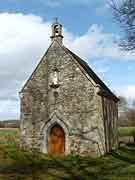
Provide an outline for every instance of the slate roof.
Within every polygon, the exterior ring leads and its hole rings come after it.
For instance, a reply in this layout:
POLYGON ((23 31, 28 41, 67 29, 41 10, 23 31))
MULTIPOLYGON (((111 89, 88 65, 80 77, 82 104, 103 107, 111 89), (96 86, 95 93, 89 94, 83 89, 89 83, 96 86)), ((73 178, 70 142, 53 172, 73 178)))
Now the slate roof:
POLYGON ((74 58, 83 68, 94 81, 98 86, 99 84, 102 89, 99 93, 100 94, 103 96, 106 96, 111 98, 115 100, 115 101, 119 101, 119 100, 115 94, 113 93, 112 92, 103 82, 95 73, 90 67, 87 63, 78 56, 68 49, 69 48, 64 47, 64 49, 74 57, 74 58))

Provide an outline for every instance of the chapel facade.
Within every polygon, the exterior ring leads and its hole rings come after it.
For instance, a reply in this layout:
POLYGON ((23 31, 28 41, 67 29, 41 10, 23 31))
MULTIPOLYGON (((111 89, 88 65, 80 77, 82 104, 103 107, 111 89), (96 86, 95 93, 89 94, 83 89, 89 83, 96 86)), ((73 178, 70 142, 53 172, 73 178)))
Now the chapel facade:
POLYGON ((52 25, 52 29, 51 44, 45 54, 20 92, 21 110, 21 124, 20 128, 21 132, 21 147, 24 149, 31 150, 33 149, 45 153, 57 155, 65 155, 70 154, 77 155, 75 154, 82 155, 99 156, 110 151, 113 147, 117 145, 117 131, 118 109, 118 99, 93 71, 86 62, 68 49, 63 44, 62 25, 56 20, 52 25))

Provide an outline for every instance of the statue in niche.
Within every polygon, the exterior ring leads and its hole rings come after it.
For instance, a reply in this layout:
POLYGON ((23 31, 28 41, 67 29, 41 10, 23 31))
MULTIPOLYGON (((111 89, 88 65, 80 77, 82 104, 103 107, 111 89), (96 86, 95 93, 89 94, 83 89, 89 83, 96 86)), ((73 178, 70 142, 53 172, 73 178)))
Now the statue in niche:
POLYGON ((52 78, 51 87, 54 88, 58 88, 59 87, 58 78, 58 70, 56 68, 52 73, 52 77, 51 80, 52 78))
POLYGON ((54 71, 53 76, 53 84, 56 85, 58 84, 58 75, 57 71, 54 71))

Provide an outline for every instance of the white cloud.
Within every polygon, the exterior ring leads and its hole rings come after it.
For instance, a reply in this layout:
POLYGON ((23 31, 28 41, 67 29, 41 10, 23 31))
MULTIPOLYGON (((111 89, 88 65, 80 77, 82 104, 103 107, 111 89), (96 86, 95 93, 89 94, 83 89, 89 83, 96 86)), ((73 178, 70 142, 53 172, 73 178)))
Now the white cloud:
POLYGON ((104 67, 100 67, 96 68, 98 73, 102 73, 103 74, 108 72, 110 68, 106 66, 104 67))
POLYGON ((121 51, 116 42, 119 40, 119 37, 116 35, 112 33, 106 33, 104 30, 103 26, 95 24, 91 26, 86 34, 83 35, 79 37, 74 38, 74 41, 73 39, 71 44, 70 40, 67 44, 72 50, 81 56, 86 59, 95 58, 101 58, 99 59, 106 58, 120 60, 135 60, 135 54, 129 52, 121 51))
POLYGON ((120 87, 117 88, 117 94, 121 96, 123 96, 129 99, 130 100, 131 99, 135 99, 135 84, 131 84, 133 85, 127 85, 120 87))
POLYGON ((50 22, 44 23, 41 18, 33 15, 14 14, 2 13, 0 16, 0 22, 1 26, 0 31, 0 62, 0 93, 1 91, 0 98, 0 119, 18 117, 19 112, 18 99, 18 93, 22 86, 22 85, 34 68, 38 62, 40 58, 46 50, 50 42, 50 22))
MULTIPOLYGON (((43 54, 47 49, 50 43, 51 23, 49 22, 43 22, 42 18, 38 17, 34 15, 12 14, 6 13, 0 13, 0 25, 1 23, 0 32, 0 78, 0 114, 0 119, 13 118, 13 117, 17 118, 19 113, 19 108, 18 93, 24 83, 33 70, 43 54)), ((117 38, 114 34, 106 33, 102 26, 92 25, 89 29, 83 36, 77 37, 73 34, 64 29, 64 37, 65 45, 70 48, 75 52, 86 59, 98 58, 102 59, 106 58, 123 59, 127 60, 129 59, 133 59, 132 55, 128 55, 127 53, 120 52, 117 46, 114 42, 117 38)), ((99 70, 102 71, 107 71, 107 69, 103 70, 99 70)))
POLYGON ((12 100, 8 99, 10 100, 6 99, 8 100, 0 100, 0 108, 1 106, 0 111, 0 120, 16 119, 19 118, 19 113, 20 115, 19 110, 19 101, 14 101, 11 99, 12 100))

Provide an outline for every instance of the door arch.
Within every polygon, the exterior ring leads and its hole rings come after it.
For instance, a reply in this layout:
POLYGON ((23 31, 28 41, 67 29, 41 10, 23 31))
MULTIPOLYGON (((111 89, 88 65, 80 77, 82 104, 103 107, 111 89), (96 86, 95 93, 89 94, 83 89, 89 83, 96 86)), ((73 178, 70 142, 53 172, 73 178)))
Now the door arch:
POLYGON ((52 126, 49 132, 48 137, 48 153, 54 155, 63 155, 65 151, 65 134, 63 128, 58 124, 54 124, 56 125, 52 126))

